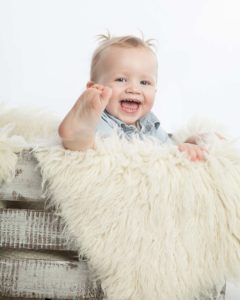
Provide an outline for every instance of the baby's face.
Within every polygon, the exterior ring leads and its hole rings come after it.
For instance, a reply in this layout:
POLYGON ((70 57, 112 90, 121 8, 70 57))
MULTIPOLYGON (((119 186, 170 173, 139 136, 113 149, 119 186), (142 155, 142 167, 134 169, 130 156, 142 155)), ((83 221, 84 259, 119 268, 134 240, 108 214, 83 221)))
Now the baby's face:
POLYGON ((156 91, 157 69, 157 63, 155 55, 149 50, 141 47, 135 48, 110 47, 102 53, 97 72, 97 83, 107 86, 112 87, 112 96, 106 108, 108 112, 128 125, 136 125, 137 120, 148 113, 151 109, 153 105, 156 91))

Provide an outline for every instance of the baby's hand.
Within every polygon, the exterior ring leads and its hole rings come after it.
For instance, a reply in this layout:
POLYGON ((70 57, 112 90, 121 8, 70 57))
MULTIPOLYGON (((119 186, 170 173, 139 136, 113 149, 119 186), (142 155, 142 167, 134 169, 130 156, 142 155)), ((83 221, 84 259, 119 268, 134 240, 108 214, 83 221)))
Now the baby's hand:
POLYGON ((201 161, 205 160, 204 153, 205 149, 202 147, 198 145, 194 144, 186 143, 185 143, 178 145, 178 147, 179 151, 187 153, 191 161, 201 161))

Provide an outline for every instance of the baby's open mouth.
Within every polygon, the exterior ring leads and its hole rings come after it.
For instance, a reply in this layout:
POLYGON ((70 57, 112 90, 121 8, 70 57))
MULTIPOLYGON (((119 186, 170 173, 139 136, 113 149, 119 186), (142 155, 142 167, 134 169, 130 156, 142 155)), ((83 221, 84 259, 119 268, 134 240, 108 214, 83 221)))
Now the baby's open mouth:
POLYGON ((137 99, 124 99, 120 101, 122 110, 129 113, 136 112, 141 104, 141 101, 137 99))

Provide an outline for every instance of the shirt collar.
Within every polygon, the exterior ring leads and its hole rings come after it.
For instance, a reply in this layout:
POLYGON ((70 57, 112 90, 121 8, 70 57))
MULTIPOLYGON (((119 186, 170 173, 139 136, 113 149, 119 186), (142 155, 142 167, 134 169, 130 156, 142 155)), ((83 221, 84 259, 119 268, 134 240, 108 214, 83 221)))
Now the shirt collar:
POLYGON ((160 125, 160 123, 157 117, 151 112, 148 113, 139 120, 141 127, 146 127, 144 128, 148 127, 152 128, 154 125, 155 129, 158 129, 160 125))
MULTIPOLYGON (((143 128, 147 128, 149 131, 154 125, 155 129, 158 129, 160 125, 160 123, 157 117, 151 112, 149 112, 139 120, 140 127, 143 128)), ((136 127, 132 125, 128 125, 119 119, 113 116, 105 110, 104 113, 119 126, 123 128, 136 127)))

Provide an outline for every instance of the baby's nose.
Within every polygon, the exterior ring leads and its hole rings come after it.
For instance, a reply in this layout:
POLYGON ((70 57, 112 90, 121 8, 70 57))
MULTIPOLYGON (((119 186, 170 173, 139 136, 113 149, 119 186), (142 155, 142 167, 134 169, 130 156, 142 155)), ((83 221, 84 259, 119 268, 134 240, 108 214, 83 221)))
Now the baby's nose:
POLYGON ((141 93, 140 92, 140 90, 138 86, 136 85, 132 85, 134 84, 130 85, 126 88, 125 92, 126 90, 126 93, 137 94, 141 93))

